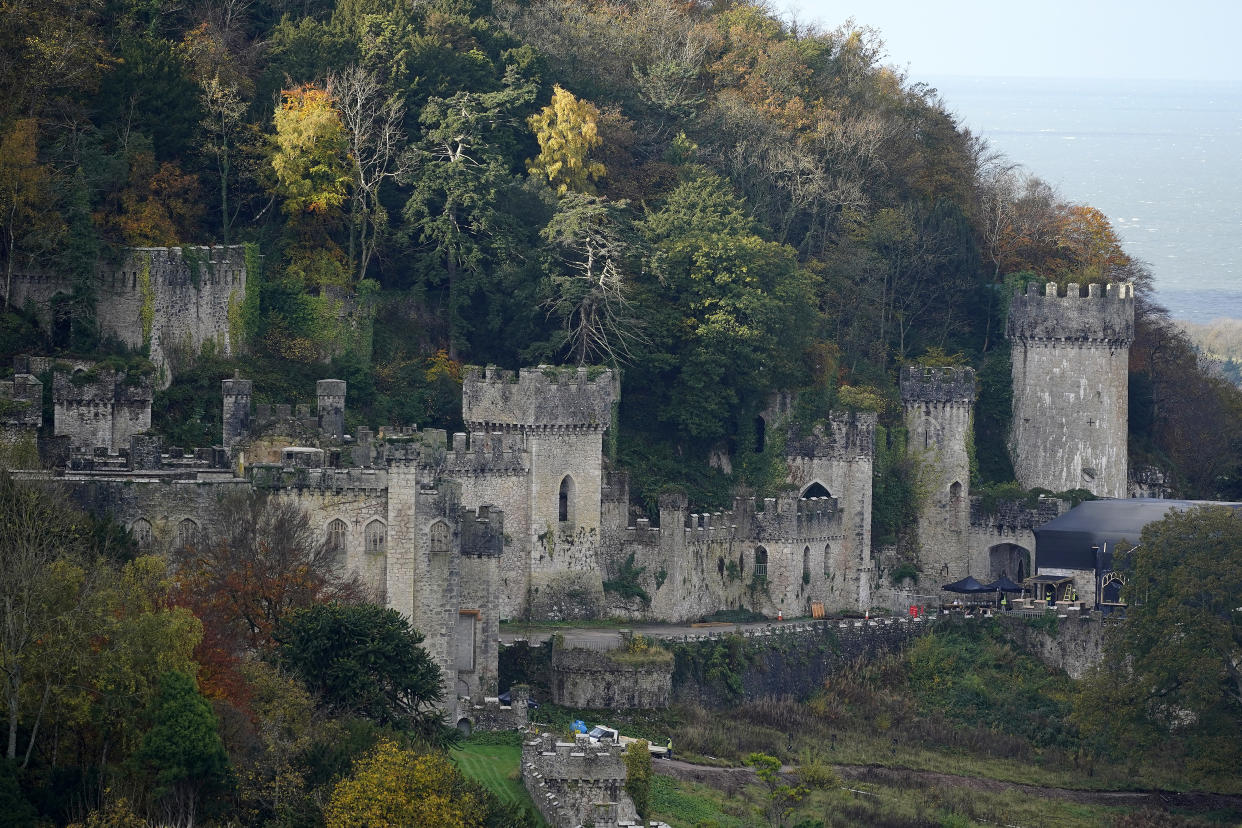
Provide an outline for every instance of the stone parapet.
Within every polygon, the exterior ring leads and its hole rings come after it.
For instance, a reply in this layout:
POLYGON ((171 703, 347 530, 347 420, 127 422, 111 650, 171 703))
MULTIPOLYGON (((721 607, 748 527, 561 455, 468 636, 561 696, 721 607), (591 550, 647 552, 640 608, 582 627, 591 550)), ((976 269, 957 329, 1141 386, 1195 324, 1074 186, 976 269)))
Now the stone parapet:
POLYGON ((972 529, 989 529, 999 527, 1010 530, 1033 529, 1051 521, 1067 510, 1067 503, 1057 498, 1040 496, 1035 506, 1031 506, 1021 501, 999 501, 990 509, 985 509, 982 497, 974 496, 970 498, 970 523, 972 529))
POLYGON ((873 458, 875 450, 875 429, 879 416, 872 412, 851 412, 835 411, 830 413, 826 423, 818 425, 808 434, 790 433, 787 440, 786 455, 791 457, 822 458, 849 460, 860 458, 873 458))
POLYGON ((1042 287, 1035 282, 1028 285, 1026 293, 1016 293, 1012 300, 1009 313, 1007 332, 1011 340, 1031 341, 1050 340, 1106 343, 1128 347, 1134 340, 1135 287, 1129 283, 1091 284, 1087 286, 1087 295, 1083 296, 1079 283, 1069 283, 1065 296, 1059 296, 1056 282, 1048 282, 1042 287))
POLYGON ((940 367, 932 367, 917 365, 907 365, 901 370, 900 385, 902 401, 907 404, 929 402, 971 404, 976 398, 976 378, 974 369, 962 366, 940 367))
POLYGON ((517 373, 490 367, 467 366, 464 373, 463 390, 463 419, 471 429, 484 431, 582 429, 603 431, 611 424, 612 405, 619 395, 617 378, 611 370, 592 367, 564 368, 542 365, 535 368, 526 368, 517 373))

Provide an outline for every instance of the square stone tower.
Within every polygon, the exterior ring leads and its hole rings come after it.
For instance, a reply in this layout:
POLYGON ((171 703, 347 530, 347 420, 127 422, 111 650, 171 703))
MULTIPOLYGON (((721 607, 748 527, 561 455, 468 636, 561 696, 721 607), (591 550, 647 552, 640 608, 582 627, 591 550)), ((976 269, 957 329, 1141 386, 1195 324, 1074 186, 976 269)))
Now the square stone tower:
POLYGON ((905 423, 909 434, 907 453, 916 463, 923 496, 920 503, 918 533, 922 571, 940 582, 956 580, 969 574, 968 534, 970 517, 969 500, 970 464, 967 439, 972 426, 973 405, 976 397, 974 370, 968 367, 929 367, 909 365, 902 370, 900 384, 905 423))
POLYGON ((1129 350, 1134 338, 1135 291, 1131 283, 1091 284, 1085 297, 1076 283, 1069 283, 1066 296, 1059 296, 1056 283, 1049 282, 1041 295, 1039 285, 1029 284, 1027 294, 1016 294, 1011 304, 1007 331, 1012 347, 1013 418, 1009 444, 1017 479, 1026 488, 1041 487, 1056 492, 1083 487, 1102 497, 1127 497, 1128 381, 1129 350))
POLYGON ((536 615, 569 618, 596 614, 602 605, 602 580, 599 566, 603 434, 612 422, 612 407, 619 395, 617 379, 611 370, 593 367, 561 368, 544 365, 514 373, 493 368, 467 368, 463 385, 463 418, 471 434, 471 444, 490 443, 525 455, 526 475, 498 486, 466 486, 462 503, 469 509, 487 504, 472 499, 484 497, 504 510, 515 548, 506 550, 503 568, 510 577, 507 613, 514 615, 525 609, 536 615))

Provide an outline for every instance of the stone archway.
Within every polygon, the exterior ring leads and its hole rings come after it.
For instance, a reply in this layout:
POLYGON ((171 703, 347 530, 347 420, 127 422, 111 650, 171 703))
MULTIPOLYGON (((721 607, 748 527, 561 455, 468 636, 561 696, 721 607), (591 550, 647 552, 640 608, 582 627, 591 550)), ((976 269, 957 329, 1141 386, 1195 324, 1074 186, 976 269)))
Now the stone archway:
POLYGON ((994 545, 988 549, 988 574, 989 580, 994 580, 1004 575, 1014 582, 1021 583, 1024 578, 1031 576, 1031 552, 1024 547, 1017 544, 1005 542, 994 545))

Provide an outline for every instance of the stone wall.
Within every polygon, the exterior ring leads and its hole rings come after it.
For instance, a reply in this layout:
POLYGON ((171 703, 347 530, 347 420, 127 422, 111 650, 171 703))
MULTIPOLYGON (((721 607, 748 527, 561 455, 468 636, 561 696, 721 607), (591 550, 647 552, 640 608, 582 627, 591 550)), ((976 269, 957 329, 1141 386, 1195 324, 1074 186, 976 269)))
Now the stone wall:
POLYGON ((523 741, 521 770, 523 782, 544 819, 555 828, 576 828, 583 825, 638 825, 634 804, 624 789, 627 773, 621 746, 609 742, 593 744, 582 734, 572 743, 560 741, 551 733, 531 734, 523 741))
POLYGON ((1107 633, 1120 622, 1092 612, 1057 615, 1045 612, 1032 615, 1013 613, 997 616, 998 621, 1008 637, 1024 650, 1037 657, 1049 666, 1067 673, 1071 678, 1082 679, 1102 661, 1107 633))
POLYGON ((1069 284, 1066 297, 1058 297, 1056 283, 1049 283, 1043 296, 1033 283, 1026 294, 1013 297, 1007 331, 1012 345, 1013 415, 1010 448, 1018 481, 1027 488, 1041 487, 1058 492, 1082 487, 1104 497, 1127 497, 1128 461, 1127 453, 1129 348, 1134 338, 1134 290, 1131 284, 1108 284, 1106 292, 1092 284, 1086 297, 1081 296, 1078 284, 1069 284))
POLYGON ((905 422, 908 432, 907 452, 914 461, 920 499, 918 528, 919 562, 923 575, 940 583, 951 582, 970 574, 969 552, 966 537, 970 520, 969 499, 970 465, 968 445, 975 394, 975 371, 965 367, 930 368, 911 365, 901 371, 901 389, 905 422))
POLYGON ((661 639, 661 643, 674 651, 673 696, 676 701, 726 708, 743 700, 772 696, 805 698, 817 690, 830 673, 860 658, 899 650, 906 642, 933 629, 933 622, 921 619, 887 618, 813 622, 760 628, 748 628, 743 632, 710 632, 661 639))
POLYGON ((552 653, 550 686, 553 703, 567 707, 593 709, 662 709, 668 706, 671 699, 673 658, 654 657, 644 662, 627 659, 624 654, 614 659, 615 651, 602 652, 594 650, 573 648, 555 648, 552 653))
POLYGON ((648 520, 640 518, 602 546, 611 551, 605 561, 608 578, 617 578, 622 566, 629 564, 642 572, 637 582, 651 599, 649 605, 607 594, 609 615, 649 620, 692 621, 723 609, 748 609, 770 615, 809 616, 812 602, 832 604, 846 578, 838 578, 839 554, 845 543, 842 513, 835 498, 799 498, 792 494, 775 499, 735 498, 732 511, 690 514, 684 495, 670 493, 660 497, 660 526, 651 526, 648 520))
POLYGON ((818 482, 830 496, 837 499, 842 515, 842 532, 840 544, 829 548, 831 589, 828 599, 828 610, 849 610, 871 607, 871 513, 872 483, 877 415, 873 413, 831 412, 826 423, 815 427, 808 435, 790 434, 786 451, 791 483, 802 493, 818 482))
MULTIPOLYGON (((195 354, 210 340, 226 355, 241 344, 232 341, 229 320, 230 310, 239 307, 245 295, 246 273, 244 246, 128 248, 120 264, 101 263, 95 268, 96 316, 102 334, 115 337, 136 350, 149 343, 151 360, 163 373, 163 384, 170 380, 170 353, 179 349, 195 354)), ((58 294, 70 295, 72 287, 68 278, 48 273, 23 273, 13 275, 13 303, 20 306, 30 299, 46 327, 50 327, 53 298, 58 294)))
POLYGON ((118 372, 111 369, 79 363, 72 372, 54 370, 52 393, 54 409, 54 433, 58 436, 68 436, 74 448, 90 450, 100 447, 115 451, 129 446, 131 437, 151 430, 152 377, 118 372))
MULTIPOLYGON (((618 395, 616 376, 608 369, 540 366, 515 373, 493 368, 467 367, 463 383, 463 419, 471 430, 470 447, 487 459, 486 467, 471 469, 474 480, 463 487, 463 503, 470 506, 494 503, 514 518, 508 523, 512 544, 506 549, 503 569, 509 582, 501 609, 506 618, 528 613, 545 618, 569 619, 597 617, 604 603, 599 566, 601 536, 602 436, 611 423, 613 405, 618 395), (498 481, 488 472, 504 464, 523 476, 506 481, 503 469, 498 481)), ((466 450, 465 441, 454 436, 454 450, 466 450)))

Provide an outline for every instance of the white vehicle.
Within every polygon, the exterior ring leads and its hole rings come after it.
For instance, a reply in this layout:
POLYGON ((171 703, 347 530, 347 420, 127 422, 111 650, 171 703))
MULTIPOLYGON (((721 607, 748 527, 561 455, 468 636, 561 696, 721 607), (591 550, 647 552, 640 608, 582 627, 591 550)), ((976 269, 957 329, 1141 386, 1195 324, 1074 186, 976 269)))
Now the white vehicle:
MULTIPOLYGON (((597 724, 587 734, 591 742, 596 743, 604 739, 608 739, 617 744, 627 746, 639 740, 634 738, 621 736, 616 729, 603 725, 597 724)), ((648 751, 653 756, 665 758, 671 756, 670 748, 649 742, 648 751)))

